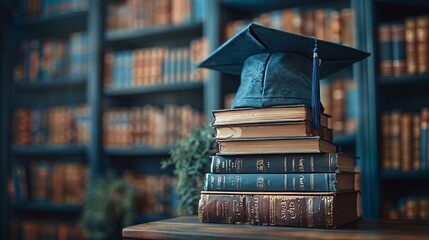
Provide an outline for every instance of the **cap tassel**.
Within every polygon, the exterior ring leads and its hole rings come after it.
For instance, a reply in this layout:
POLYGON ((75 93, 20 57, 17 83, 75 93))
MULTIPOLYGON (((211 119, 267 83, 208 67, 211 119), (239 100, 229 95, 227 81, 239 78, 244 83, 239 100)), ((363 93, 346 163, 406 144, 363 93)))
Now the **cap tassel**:
POLYGON ((318 51, 317 44, 317 40, 314 36, 315 43, 313 51, 313 60, 312 81, 312 127, 317 130, 320 129, 320 118, 321 110, 320 112, 321 107, 320 104, 320 84, 319 65, 318 51))

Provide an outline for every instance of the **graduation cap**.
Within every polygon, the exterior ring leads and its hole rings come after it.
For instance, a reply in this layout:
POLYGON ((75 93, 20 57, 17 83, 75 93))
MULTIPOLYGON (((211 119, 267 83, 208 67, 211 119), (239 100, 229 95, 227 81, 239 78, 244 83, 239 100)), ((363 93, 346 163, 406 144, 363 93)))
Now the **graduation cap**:
POLYGON ((241 82, 231 108, 262 108, 285 105, 302 104, 312 107, 312 124, 315 129, 320 129, 320 115, 323 110, 320 100, 320 86, 319 79, 324 78, 361 60, 367 58, 370 54, 353 48, 304 36, 269 28, 252 23, 226 42, 198 65, 203 67, 229 74, 241 75, 241 82))

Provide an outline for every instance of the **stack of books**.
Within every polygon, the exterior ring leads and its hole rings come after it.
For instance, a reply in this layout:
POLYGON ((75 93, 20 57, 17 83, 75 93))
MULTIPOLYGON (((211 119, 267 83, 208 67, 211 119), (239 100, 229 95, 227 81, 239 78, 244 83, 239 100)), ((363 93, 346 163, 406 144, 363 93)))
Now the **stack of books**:
POLYGON ((211 172, 206 174, 204 189, 201 193, 198 212, 201 222, 220 223, 245 223, 253 225, 316 227, 335 228, 358 220, 357 202, 358 194, 354 187, 354 171, 355 157, 337 152, 337 147, 332 141, 332 129, 328 128, 329 115, 321 114, 321 127, 318 131, 312 128, 311 120, 311 109, 303 105, 291 105, 289 106, 254 109, 233 109, 214 111, 216 139, 219 145, 219 153, 211 158, 211 172))

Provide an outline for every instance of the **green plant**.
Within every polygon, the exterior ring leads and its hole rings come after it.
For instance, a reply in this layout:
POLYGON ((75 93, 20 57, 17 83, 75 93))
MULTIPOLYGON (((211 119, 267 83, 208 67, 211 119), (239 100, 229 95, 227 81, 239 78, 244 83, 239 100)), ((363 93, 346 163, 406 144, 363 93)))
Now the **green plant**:
POLYGON ((113 237, 123 227, 132 225, 135 211, 135 190, 130 184, 120 177, 110 171, 98 178, 95 184, 87 189, 85 193, 85 199, 83 207, 83 211, 80 220, 80 225, 87 229, 90 239, 108 239, 113 237))
POLYGON ((176 189, 179 199, 176 210, 176 214, 181 215, 189 215, 196 214, 201 190, 202 190, 204 176, 208 169, 210 161, 209 157, 215 153, 214 131, 210 125, 206 124, 193 130, 188 136, 181 140, 175 148, 171 152, 170 158, 167 159, 161 162, 162 168, 164 169, 170 166, 174 166, 174 173, 177 177, 178 181, 176 189))

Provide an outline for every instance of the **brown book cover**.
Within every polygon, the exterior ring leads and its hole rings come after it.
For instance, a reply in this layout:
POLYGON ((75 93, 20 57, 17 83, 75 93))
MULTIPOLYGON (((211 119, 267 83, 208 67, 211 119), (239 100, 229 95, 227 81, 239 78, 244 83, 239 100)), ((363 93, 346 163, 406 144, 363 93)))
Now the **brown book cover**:
POLYGON ((390 24, 383 24, 378 27, 378 34, 379 56, 380 54, 379 61, 379 72, 381 76, 391 76, 393 73, 393 69, 392 48, 392 39, 391 35, 390 24))
POLYGON ((422 74, 423 73, 427 73, 429 70, 429 41, 429 16, 425 15, 424 16, 420 16, 416 18, 416 29, 417 51, 417 72, 422 74))
MULTIPOLYGON (((251 108, 229 109, 218 110, 212 111, 215 119, 213 125, 216 126, 225 125, 240 124, 263 123, 268 123, 282 121, 303 121, 311 119, 311 109, 304 105, 291 105, 287 106, 264 108, 255 109, 251 108)), ((320 119, 322 126, 328 126, 328 120, 329 116, 325 114, 321 114, 320 119)))
POLYGON ((382 134, 381 145, 381 156, 382 154, 381 161, 381 165, 384 170, 392 169, 391 168, 391 158, 390 137, 390 113, 384 112, 386 113, 382 113, 381 117, 381 121, 380 125, 382 126, 382 131, 381 136, 382 134))
POLYGON ((256 138, 272 138, 310 136, 319 136, 324 139, 332 141, 332 129, 323 126, 318 130, 313 128, 310 121, 302 121, 298 122, 275 122, 267 124, 252 124, 232 125, 228 125, 214 126, 216 132, 215 139, 219 140, 226 139, 256 138))
POLYGON ((394 111, 390 113, 390 143, 391 155, 390 153, 391 159, 391 164, 390 166, 392 170, 400 170, 401 166, 401 116, 401 112, 397 111, 394 111))
POLYGON ((240 192, 218 192, 202 191, 198 209, 198 215, 201 222, 210 223, 227 223, 278 226, 312 227, 327 228, 336 228, 358 220, 356 205, 357 197, 358 192, 332 193, 302 193, 274 192, 270 193, 240 192))
POLYGON ((396 23, 391 25, 391 29, 392 49, 392 53, 393 75, 395 76, 401 76, 406 74, 407 72, 406 59, 406 52, 405 31, 405 27, 403 23, 402 22, 400 23, 396 23))
POLYGON ((412 153, 412 170, 416 171, 420 169, 421 146, 420 147, 421 143, 420 120, 420 116, 419 114, 415 114, 413 115, 412 132, 412 153))
POLYGON ((401 116, 400 120, 401 128, 400 132, 401 144, 400 143, 401 149, 401 170, 404 171, 409 171, 411 170, 412 152, 412 117, 411 113, 402 113, 401 116))
POLYGON ((278 153, 332 153, 337 151, 337 148, 335 144, 316 136, 313 137, 301 137, 279 138, 262 138, 256 139, 218 140, 219 148, 219 155, 253 154, 278 153))
POLYGON ((417 39, 416 32, 416 18, 414 17, 410 17, 405 20, 405 31, 406 53, 406 59, 407 73, 409 74, 413 74, 417 73, 417 48, 416 43, 417 39))
POLYGON ((346 85, 345 81, 341 79, 337 79, 332 82, 332 109, 332 126, 334 133, 339 134, 343 134, 345 130, 345 103, 346 85))

